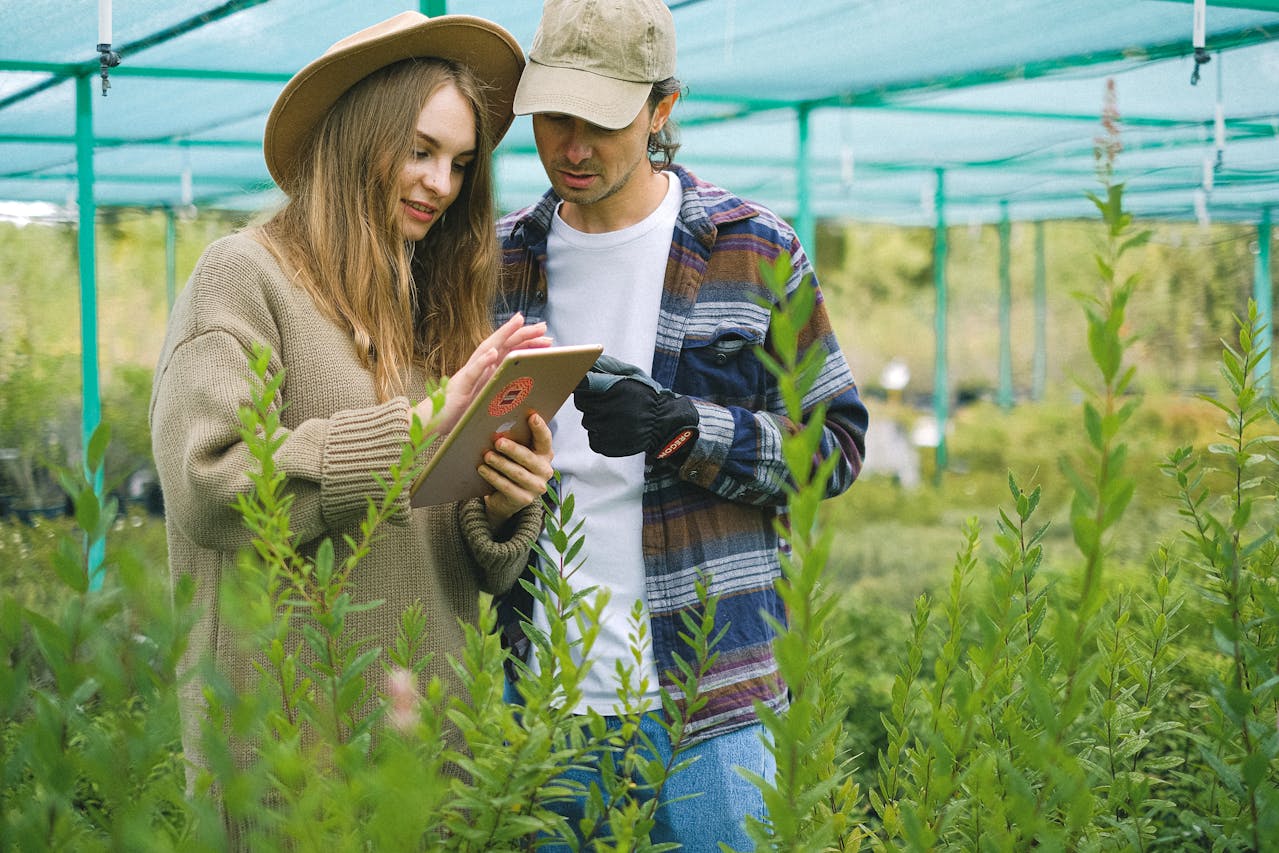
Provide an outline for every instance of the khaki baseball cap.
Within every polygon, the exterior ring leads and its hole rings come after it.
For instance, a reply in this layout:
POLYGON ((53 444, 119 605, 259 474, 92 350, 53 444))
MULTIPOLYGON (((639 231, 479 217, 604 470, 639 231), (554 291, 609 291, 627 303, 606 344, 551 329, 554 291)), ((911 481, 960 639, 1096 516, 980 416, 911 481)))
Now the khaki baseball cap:
POLYGON ((675 76, 676 48, 674 22, 669 9, 662 0, 547 0, 514 100, 514 114, 559 113, 574 116, 607 129, 621 129, 634 121, 651 92, 653 83, 675 76))

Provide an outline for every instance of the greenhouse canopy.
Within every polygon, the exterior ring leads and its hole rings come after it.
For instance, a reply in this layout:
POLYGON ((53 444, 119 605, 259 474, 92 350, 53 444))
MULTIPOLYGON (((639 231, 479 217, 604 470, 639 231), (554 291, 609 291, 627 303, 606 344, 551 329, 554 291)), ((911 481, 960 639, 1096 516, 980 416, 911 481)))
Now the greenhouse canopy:
MULTIPOLYGON (((677 110, 685 144, 679 160, 700 173, 809 226, 815 218, 838 217, 932 225, 941 207, 950 221, 968 223, 1093 215, 1084 193, 1095 186, 1094 151, 1106 80, 1114 79, 1124 147, 1117 166, 1135 214, 1159 218, 1257 221, 1279 191, 1279 0, 1213 0, 1202 9, 1185 0, 797 0, 669 0, 679 35, 678 73, 688 90, 677 110)), ((0 32, 0 200, 74 206, 84 189, 78 181, 91 171, 94 202, 100 206, 256 209, 276 200, 260 148, 266 114, 290 74, 342 36, 415 5, 381 0, 119 0, 9 0, 0 32), (103 97, 99 41, 104 36, 120 58, 103 97), (101 6, 110 10, 109 32, 102 31, 101 6)), ((545 186, 527 117, 520 118, 499 151, 500 201, 507 208, 530 202, 545 186)), ((499 21, 527 47, 541 13, 539 0, 423 0, 421 12, 473 14, 499 21)))
MULTIPOLYGON (((932 227, 936 232, 937 366, 934 384, 939 469, 944 466, 947 417, 945 235, 947 224, 999 223, 1002 240, 1010 222, 1097 216, 1086 194, 1098 188, 1096 154, 1107 90, 1112 83, 1122 146, 1114 178, 1126 184, 1125 206, 1140 218, 1257 223, 1256 295, 1269 337, 1271 212, 1279 193, 1279 0, 749 0, 668 0, 679 35, 678 74, 687 90, 676 111, 684 145, 677 159, 704 177, 790 217, 810 249, 818 219, 835 218, 932 227)), ((262 160, 261 137, 271 104, 289 77, 336 40, 415 5, 385 0, 119 0, 6 0, 0 38, 0 213, 42 204, 56 215, 78 217, 85 435, 99 421, 94 225, 98 207, 164 209, 172 221, 192 209, 257 210, 279 202, 262 160)), ((527 117, 519 117, 497 153, 499 203, 505 210, 532 202, 546 186, 527 117)), ((473 14, 500 22, 527 48, 542 10, 540 0, 421 0, 420 12, 473 14)), ((1000 401, 1011 400, 1011 366, 1000 356, 1000 401)), ((1007 270, 1001 274, 1001 333, 1008 338, 1007 270)), ((1041 271, 1034 298, 1044 299, 1041 271)))

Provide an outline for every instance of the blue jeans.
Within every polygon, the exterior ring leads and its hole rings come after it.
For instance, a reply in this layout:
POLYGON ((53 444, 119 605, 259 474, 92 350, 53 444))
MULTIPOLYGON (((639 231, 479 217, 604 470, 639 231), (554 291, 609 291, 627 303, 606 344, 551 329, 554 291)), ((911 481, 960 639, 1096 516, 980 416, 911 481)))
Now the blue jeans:
MULTIPOLYGON (((771 783, 775 775, 775 759, 763 740, 767 732, 758 724, 722 734, 687 748, 680 753, 679 760, 692 763, 667 779, 655 817, 656 824, 650 835, 652 842, 677 842, 685 853, 718 853, 720 841, 737 850, 753 850, 754 846, 746 832, 745 819, 748 814, 762 821, 766 815, 762 794, 756 786, 736 771, 736 766, 751 770, 771 783)), ((671 753, 669 735, 658 716, 650 714, 641 719, 640 728, 650 739, 660 759, 669 764, 671 753)), ((575 827, 583 816, 584 802, 579 798, 555 804, 553 809, 575 827)), ((566 770, 565 777, 587 786, 600 783, 597 770, 566 770)), ((608 726, 614 730, 621 724, 617 717, 605 717, 608 726)), ((540 849, 557 853, 568 848, 560 844, 540 849)))

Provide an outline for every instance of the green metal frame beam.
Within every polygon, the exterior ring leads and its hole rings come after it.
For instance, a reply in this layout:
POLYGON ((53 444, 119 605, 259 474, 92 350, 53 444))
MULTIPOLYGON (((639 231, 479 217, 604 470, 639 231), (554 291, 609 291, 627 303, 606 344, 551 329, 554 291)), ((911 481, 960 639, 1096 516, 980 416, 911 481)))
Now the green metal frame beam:
MULTIPOLYGON (((268 0, 230 0, 221 6, 192 17, 142 39, 119 46, 112 45, 122 58, 160 44, 245 9, 262 4, 268 0)), ((96 57, 81 63, 70 65, 62 64, 56 67, 62 69, 51 78, 19 91, 1 100, 0 109, 34 96, 67 80, 97 74, 100 69, 100 60, 96 57)), ((124 63, 110 70, 112 75, 131 73, 124 63)), ((19 68, 10 68, 0 65, 0 70, 30 70, 19 68)), ((6 63, 10 65, 19 65, 22 63, 6 63)))
POLYGON ((1043 221, 1035 221, 1034 226, 1034 288, 1033 292, 1034 312, 1034 350, 1032 372, 1031 398, 1036 401, 1041 401, 1045 395, 1047 383, 1047 284, 1044 227, 1043 221))
MULTIPOLYGON (((184 137, 102 137, 94 140, 98 149, 134 145, 175 145, 195 147, 256 149, 262 144, 259 139, 193 139, 184 137)), ((1060 152, 1050 154, 1034 153, 980 161, 954 161, 942 165, 947 169, 1007 169, 1018 164, 1030 166, 1059 159, 1063 156, 1060 152)), ((1226 122, 1228 132, 1239 131, 1228 136, 1227 143, 1279 136, 1279 130, 1272 124, 1263 124, 1250 120, 1231 120, 1226 122)), ((937 163, 896 161, 884 163, 867 160, 858 162, 859 172, 875 172, 930 171, 938 167, 937 163)), ((74 145, 75 136, 44 134, 0 134, 0 144, 27 144, 74 145)), ((1127 144, 1126 150, 1132 152, 1205 146, 1202 138, 1149 141, 1127 144)), ((712 156, 704 159, 708 162, 729 165, 744 163, 771 165, 779 169, 795 168, 795 160, 788 158, 737 158, 712 156)), ((1218 185, 1227 186, 1233 181, 1269 183, 1270 177, 1247 174, 1232 176, 1228 170, 1217 178, 1218 185)), ((498 152, 500 156, 536 156, 536 149, 530 145, 504 145, 498 152)), ((814 159, 809 157, 809 170, 837 171, 841 166, 834 158, 814 159)), ((1056 168, 1052 174, 1064 177, 1093 175, 1090 168, 1056 168)), ((1166 127, 1211 128, 1211 122, 1169 122, 1166 127)), ((35 171, 0 173, 0 177, 35 176, 35 171)), ((1063 155, 1068 158, 1087 152, 1075 151, 1063 155)), ((63 180, 66 176, 60 173, 56 177, 63 180)))
MULTIPOLYGON (((118 182, 151 185, 173 185, 178 176, 163 173, 153 174, 109 174, 97 173, 96 178, 99 183, 118 182)), ((50 181, 61 182, 76 181, 77 173, 73 170, 60 172, 18 173, 0 174, 0 179, 21 178, 34 181, 50 181)), ((242 176, 201 174, 201 184, 223 185, 227 187, 249 191, 250 187, 242 176)), ((269 189, 275 185, 266 180, 262 185, 262 189, 269 189)))
MULTIPOLYGON (((1208 6, 1247 9, 1259 11, 1279 12, 1279 0, 1206 0, 1208 6)), ((1168 2, 1177 2, 1187 4, 1193 3, 1195 0, 1164 0, 1168 2)))
MULTIPOLYGON (((78 171, 78 232, 77 236, 80 307, 81 392, 81 454, 86 456, 90 439, 101 421, 101 404, 99 358, 96 268, 96 209, 94 191, 92 104, 91 77, 77 77, 76 99, 77 159, 78 171)), ((103 542, 99 540, 85 552, 91 589, 99 589, 102 583, 103 542)), ((98 470, 93 486, 100 500, 103 494, 102 472, 98 470)))
MULTIPOLYGON (((177 145, 196 148, 202 147, 225 148, 259 148, 263 144, 260 139, 195 139, 168 136, 170 137, 101 137, 95 139, 95 147, 100 148, 108 148, 135 145, 177 145)), ((43 134, 34 135, 26 134, 0 134, 0 144, 26 144, 35 143, 58 144, 74 144, 75 136, 43 134)))
MULTIPOLYGON (((1067 73, 1076 73, 1081 69, 1110 64, 1159 61, 1184 57, 1194 53, 1188 39, 1180 39, 1172 42, 1116 48, 1075 55, 1054 57, 1033 62, 1004 66, 862 89, 853 88, 819 98, 799 99, 743 99, 704 92, 689 96, 688 101, 735 104, 738 108, 733 117, 744 113, 795 108, 801 101, 812 107, 858 106, 863 107, 892 103, 893 99, 902 95, 961 89, 1014 80, 1027 80, 1067 73)), ((1237 49, 1272 40, 1275 36, 1273 30, 1255 26, 1216 34, 1209 38, 1207 48, 1211 52, 1237 49)))
POLYGON ((1012 368, 1011 285, 1011 226, 1008 201, 1000 201, 1000 218, 998 226, 999 248, 999 361, 997 396, 997 405, 1006 410, 1013 408, 1014 396, 1012 368))
POLYGON ((802 104, 797 112, 797 150, 795 168, 797 189, 795 227, 800 242, 806 251, 815 255, 815 226, 810 204, 811 188, 811 160, 809 152, 809 126, 810 110, 802 104))
POLYGON ((165 212, 165 270, 167 315, 171 313, 176 300, 177 232, 176 224, 177 216, 176 211, 171 207, 166 207, 165 212))
POLYGON ((1257 229, 1258 250, 1255 265, 1253 298, 1257 306, 1260 331, 1255 343, 1256 349, 1262 353, 1257 368, 1257 379, 1259 387, 1266 396, 1270 396, 1273 389, 1271 350, 1273 335, 1273 298, 1271 258, 1272 214, 1271 208, 1265 207, 1257 229))
MULTIPOLYGON (((110 73, 112 77, 118 76, 156 78, 201 79, 274 83, 287 82, 293 75, 276 72, 241 71, 226 69, 173 68, 149 66, 132 66, 122 64, 111 69, 110 73)), ((52 79, 43 81, 10 97, 15 101, 35 94, 34 87, 41 86, 41 90, 72 81, 84 73, 87 64, 69 64, 4 60, 0 60, 0 71, 42 73, 50 74, 52 79)), ((9 105, 10 99, 0 101, 0 106, 9 105)), ((99 64, 95 61, 91 66, 96 70, 99 64)))
POLYGON ((935 318, 934 413, 937 430, 937 443, 935 453, 935 482, 939 482, 943 471, 948 467, 947 433, 949 416, 948 339, 948 288, 946 272, 948 254, 945 211, 946 199, 944 170, 937 169, 934 196, 935 215, 933 272, 935 296, 935 318))

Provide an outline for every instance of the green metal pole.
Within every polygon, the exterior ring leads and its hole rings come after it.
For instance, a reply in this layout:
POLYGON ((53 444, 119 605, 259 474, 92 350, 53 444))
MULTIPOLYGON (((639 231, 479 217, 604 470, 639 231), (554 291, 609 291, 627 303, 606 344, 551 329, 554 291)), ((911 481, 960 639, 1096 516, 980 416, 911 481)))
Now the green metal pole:
POLYGON ((1273 388, 1270 348, 1272 343, 1273 311, 1271 257, 1271 210, 1268 206, 1263 211, 1258 227, 1258 252, 1255 266, 1254 297, 1258 312, 1259 334, 1254 346, 1264 352, 1257 365, 1257 385, 1266 396, 1270 396, 1273 388))
POLYGON ((1046 391, 1047 357, 1047 300, 1044 225, 1043 221, 1035 221, 1034 226, 1034 347, 1031 398, 1038 401, 1043 399, 1046 391))
POLYGON ((425 15, 429 17, 436 17, 447 14, 447 0, 420 0, 420 11, 425 15))
POLYGON ((798 127, 798 147, 796 167, 797 197, 796 230, 800 243, 810 255, 810 260, 814 260, 816 251, 814 222, 811 210, 809 140, 811 105, 801 104, 797 109, 798 127))
POLYGON ((949 401, 947 353, 947 284, 946 271, 947 245, 945 211, 944 170, 937 168, 934 202, 936 222, 934 248, 935 333, 934 413, 938 432, 935 456, 936 463, 935 482, 940 482, 941 475, 948 465, 948 456, 946 439, 949 401))
MULTIPOLYGON (((94 194, 94 139, 92 123, 92 77, 83 75, 76 78, 76 148, 78 191, 78 244, 81 336, 82 414, 82 454, 87 452, 89 440, 101 421, 101 400, 99 380, 99 358, 96 283, 96 254, 95 231, 96 209, 94 194)), ((99 540, 91 545, 87 554, 90 589, 101 588, 104 543, 99 540)), ((93 485, 100 499, 104 491, 100 471, 93 485)))
POLYGON ((999 307, 999 379, 997 397, 997 402, 1000 407, 1007 410, 1012 408, 1014 400, 1013 378, 1012 373, 1010 241, 1011 226, 1007 201, 1000 201, 1001 216, 998 229, 999 239, 999 278, 1000 284, 999 307))
POLYGON ((176 212, 170 207, 165 207, 166 224, 165 237, 166 263, 166 292, 168 313, 171 313, 176 299, 176 212))

